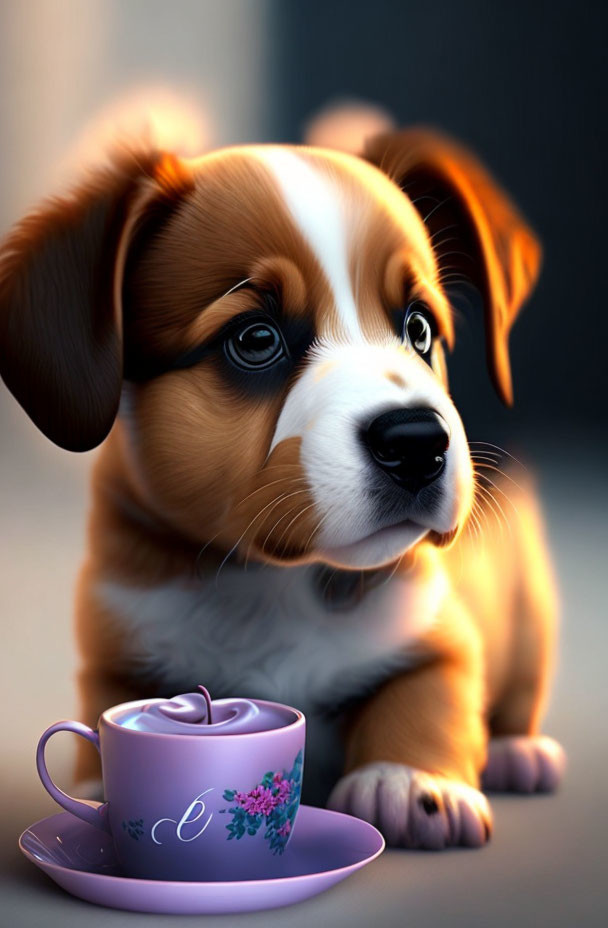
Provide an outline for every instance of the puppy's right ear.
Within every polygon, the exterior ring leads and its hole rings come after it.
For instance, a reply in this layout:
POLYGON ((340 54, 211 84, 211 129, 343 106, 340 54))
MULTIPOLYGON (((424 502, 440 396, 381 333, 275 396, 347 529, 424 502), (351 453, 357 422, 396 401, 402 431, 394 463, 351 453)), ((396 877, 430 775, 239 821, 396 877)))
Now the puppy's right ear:
POLYGON ((133 231, 157 202, 175 199, 192 186, 192 179, 186 167, 174 157, 157 152, 122 152, 114 155, 108 167, 98 170, 69 196, 48 201, 14 228, 0 248, 0 374, 11 392, 41 431, 57 445, 72 451, 89 451, 108 435, 118 411, 122 381, 123 363, 121 289, 124 264, 133 231))

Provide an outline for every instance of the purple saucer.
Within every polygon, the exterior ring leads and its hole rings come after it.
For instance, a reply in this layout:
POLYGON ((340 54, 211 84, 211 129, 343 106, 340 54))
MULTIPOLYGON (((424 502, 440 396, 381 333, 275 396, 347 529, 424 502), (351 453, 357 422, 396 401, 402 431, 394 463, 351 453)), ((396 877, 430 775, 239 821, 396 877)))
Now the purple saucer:
POLYGON ((116 861, 111 837, 67 812, 59 813, 41 820, 24 831, 18 841, 24 855, 68 892, 87 901, 114 908, 168 914, 211 914, 232 913, 274 908, 295 903, 320 893, 375 859, 384 849, 384 839, 373 826, 357 818, 323 809, 302 805, 299 811, 296 826, 283 860, 283 874, 271 879, 243 881, 189 882, 147 880, 122 877, 116 861))

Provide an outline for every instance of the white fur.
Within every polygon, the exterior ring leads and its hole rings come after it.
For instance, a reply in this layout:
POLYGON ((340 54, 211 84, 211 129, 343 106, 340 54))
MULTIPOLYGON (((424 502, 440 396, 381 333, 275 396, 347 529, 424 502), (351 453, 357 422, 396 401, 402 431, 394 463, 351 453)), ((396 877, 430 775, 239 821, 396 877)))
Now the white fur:
MULTIPOLYGON (((449 532, 469 505, 470 464, 462 423, 441 382, 414 352, 405 348, 394 335, 370 344, 363 338, 349 274, 349 223, 340 189, 303 157, 270 145, 255 152, 276 179, 295 222, 309 244, 327 278, 346 339, 338 343, 320 337, 283 406, 270 448, 293 436, 301 438, 301 462, 321 523, 314 550, 321 561, 353 567, 372 567, 392 561, 431 530, 449 532), (358 427, 386 410, 401 407, 429 407, 442 416, 450 431, 450 445, 440 483, 443 497, 433 513, 421 513, 408 523, 378 512, 377 502, 368 492, 378 472, 359 440, 358 427), (406 386, 397 386, 388 373, 399 374, 406 386)), ((251 565, 249 569, 227 563, 218 577, 199 582, 185 580, 152 589, 127 587, 108 581, 98 583, 96 594, 126 631, 125 669, 169 692, 204 682, 216 695, 255 696, 292 704, 305 712, 308 724, 306 777, 309 783, 333 786, 341 773, 341 737, 328 712, 345 699, 359 697, 412 662, 411 647, 432 625, 445 591, 445 577, 437 572, 424 584, 416 574, 408 579, 397 573, 388 583, 368 592, 359 604, 346 612, 329 612, 311 584, 314 568, 251 565)), ((133 398, 125 390, 120 412, 129 420, 133 398)), ((404 214, 415 209, 402 197, 394 209, 404 214)))
POLYGON ((358 605, 346 612, 331 612, 322 602, 312 582, 314 567, 284 567, 225 565, 216 581, 215 575, 198 582, 176 582, 150 589, 124 586, 112 581, 99 581, 94 593, 121 625, 126 651, 122 657, 129 672, 162 688, 169 694, 203 682, 213 694, 264 698, 290 704, 302 710, 307 717, 307 746, 312 762, 306 776, 313 785, 318 778, 331 787, 341 772, 342 759, 339 735, 326 713, 348 698, 358 697, 403 667, 412 666, 411 646, 433 624, 445 592, 445 577, 435 574, 429 582, 396 574, 389 582, 369 591, 358 605))
MULTIPOLYGON (((307 362, 305 370, 288 395, 277 424, 270 450, 287 437, 301 437, 301 460, 313 497, 320 526, 315 546, 329 563, 349 567, 373 567, 389 563, 433 530, 441 534, 452 531, 471 503, 472 485, 467 443, 461 421, 441 382, 413 351, 404 349, 396 335, 373 343, 363 337, 349 269, 352 229, 357 227, 356 216, 348 216, 344 189, 303 156, 276 146, 263 146, 252 150, 273 174, 292 217, 311 248, 330 285, 343 330, 337 343, 320 336, 307 362), (357 433, 362 423, 389 409, 400 407, 422 407, 436 410, 446 422, 452 438, 440 484, 444 495, 433 513, 389 515, 379 519, 376 502, 368 493, 374 469, 357 433), (389 370, 401 376, 407 386, 398 387, 385 376, 389 370), (328 361, 335 367, 320 378, 319 366, 328 361)), ((394 197, 394 218, 410 230, 417 250, 430 250, 422 222, 411 222, 414 208, 405 197, 394 197)), ((387 183, 372 173, 367 179, 370 188, 387 183)))
POLYGON ((443 533, 455 528, 462 508, 468 505, 466 477, 470 470, 466 438, 460 419, 442 384, 427 365, 410 350, 403 347, 397 338, 388 336, 384 344, 338 345, 323 339, 315 348, 304 372, 289 393, 278 420, 270 449, 289 437, 301 436, 301 460, 321 522, 316 546, 329 561, 347 566, 369 567, 390 562, 431 530, 443 533), (359 426, 390 408, 430 408, 440 414, 448 426, 450 441, 445 470, 441 478, 442 498, 434 513, 420 513, 421 524, 394 525, 394 516, 379 522, 376 500, 367 493, 375 471, 358 435, 359 426), (387 370, 400 374, 406 387, 398 386, 386 376, 387 370), (324 364, 332 365, 322 377, 319 373, 324 364))
POLYGON ((486 843, 491 830, 492 816, 486 797, 471 786, 408 766, 390 762, 374 762, 355 770, 340 779, 328 799, 328 805, 331 809, 354 815, 378 826, 382 831, 389 846, 435 849, 458 845, 478 847, 486 843), (425 797, 435 800, 436 810, 432 813, 425 812, 423 802, 425 797))
POLYGON ((327 278, 334 296, 335 306, 346 334, 352 340, 362 338, 357 309, 352 290, 348 266, 348 229, 343 201, 343 193, 338 185, 333 185, 327 177, 302 158, 287 149, 272 147, 256 149, 256 153, 272 171, 277 180, 288 207, 296 223, 312 250, 327 278))

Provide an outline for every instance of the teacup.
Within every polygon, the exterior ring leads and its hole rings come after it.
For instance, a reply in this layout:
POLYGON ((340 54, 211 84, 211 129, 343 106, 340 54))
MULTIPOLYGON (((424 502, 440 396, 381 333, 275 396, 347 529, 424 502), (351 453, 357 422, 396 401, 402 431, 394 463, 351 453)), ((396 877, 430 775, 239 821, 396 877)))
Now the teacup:
POLYGON ((211 702, 203 688, 203 693, 184 694, 171 700, 154 699, 125 703, 102 712, 97 731, 76 721, 60 721, 49 727, 39 739, 36 762, 42 783, 53 798, 69 812, 112 835, 118 859, 126 876, 167 880, 207 881, 268 878, 281 873, 281 859, 292 834, 300 801, 305 735, 305 718, 299 710, 281 704, 259 700, 222 699, 211 702), (105 801, 100 805, 68 796, 54 784, 46 768, 44 753, 46 742, 57 731, 72 731, 93 743, 100 752, 105 801))

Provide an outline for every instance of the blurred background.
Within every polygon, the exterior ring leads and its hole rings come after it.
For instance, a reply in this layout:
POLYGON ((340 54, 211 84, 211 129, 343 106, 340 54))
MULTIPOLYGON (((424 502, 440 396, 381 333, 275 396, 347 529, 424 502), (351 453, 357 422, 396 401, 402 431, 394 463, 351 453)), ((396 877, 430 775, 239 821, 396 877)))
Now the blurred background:
MULTIPOLYGON (((563 601, 563 625, 557 681, 546 728, 568 747, 571 773, 557 798, 495 800, 497 831, 492 847, 480 854, 416 855, 386 854, 369 870, 315 902, 264 917, 264 923, 308 924, 312 916, 328 924, 402 924, 409 915, 419 925, 533 925, 604 925, 608 917, 601 822, 606 819, 605 766, 608 760, 604 658, 608 644, 605 575, 607 536, 606 436, 608 315, 602 306, 605 269, 605 8, 597 2, 483 2, 479 0, 349 0, 0 0, 0 233, 68 176, 92 123, 122 100, 159 101, 168 113, 201 112, 200 148, 252 141, 299 142, 308 119, 329 103, 364 101, 386 108, 400 125, 432 124, 459 137, 480 156, 517 202, 544 243, 545 263, 539 286, 515 326, 511 340, 516 406, 508 411, 497 401, 486 374, 480 313, 461 319, 450 367, 451 387, 471 439, 495 443, 524 462, 537 477, 563 601)), ((36 737, 51 721, 77 713, 73 683, 72 602, 75 577, 84 551, 88 472, 95 452, 77 457, 46 442, 0 384, 0 611, 3 711, 2 789, 14 797, 3 823, 2 848, 9 878, 3 897, 13 925, 30 925, 42 919, 70 924, 83 916, 106 925, 123 917, 71 901, 16 858, 15 839, 20 829, 54 808, 37 781, 33 761, 36 737)), ((67 736, 51 749, 54 773, 68 782, 73 745, 67 736)))

